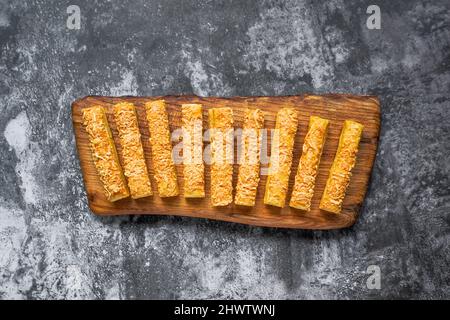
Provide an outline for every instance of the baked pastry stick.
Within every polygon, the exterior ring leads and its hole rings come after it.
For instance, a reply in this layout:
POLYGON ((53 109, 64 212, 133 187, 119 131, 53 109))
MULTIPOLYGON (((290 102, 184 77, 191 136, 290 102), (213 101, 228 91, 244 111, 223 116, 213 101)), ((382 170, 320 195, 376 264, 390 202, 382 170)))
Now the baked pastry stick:
POLYGON ((131 103, 125 102, 114 105, 114 114, 116 125, 118 131, 122 154, 124 173, 127 178, 129 190, 133 199, 143 198, 152 195, 152 190, 144 155, 138 124, 135 106, 131 103))
POLYGON ((275 130, 272 140, 271 149, 271 154, 269 166, 269 171, 266 185, 264 201, 265 204, 284 208, 292 162, 294 142, 298 124, 298 114, 296 110, 292 108, 283 108, 277 114, 275 130))
POLYGON ((211 202, 212 206, 225 206, 231 203, 233 199, 232 195, 233 187, 232 183, 234 150, 233 145, 234 136, 233 131, 233 114, 231 108, 226 107, 224 108, 214 108, 209 110, 211 161, 211 202))
POLYGON ((338 214, 341 212, 342 206, 346 191, 350 181, 351 171, 356 162, 356 157, 361 136, 362 135, 363 125, 357 122, 346 120, 344 123, 340 136, 338 148, 334 159, 320 204, 320 209, 330 212, 338 214))
POLYGON ((310 118, 308 131, 305 137, 301 156, 290 201, 290 206, 301 210, 310 211, 311 202, 314 192, 315 183, 323 148, 326 138, 329 121, 316 116, 311 116, 310 118))
POLYGON ((183 141, 183 164, 184 186, 184 198, 205 198, 204 181, 203 146, 202 125, 202 104, 182 104, 182 119, 183 141))
POLYGON ((94 106, 82 110, 83 125, 84 125, 89 137, 92 158, 101 182, 105 191, 105 195, 109 201, 113 202, 129 196, 129 191, 119 161, 110 128, 106 116, 105 109, 101 106, 94 106))
POLYGON ((177 196, 179 193, 177 181, 177 175, 172 156, 172 148, 168 118, 164 100, 157 100, 145 103, 146 114, 149 128, 151 149, 152 149, 152 159, 154 170, 154 177, 156 181, 160 197, 168 197, 177 196))
POLYGON ((241 141, 241 159, 238 174, 238 180, 236 188, 235 204, 245 206, 254 206, 259 181, 260 167, 260 158, 261 130, 264 125, 264 113, 259 109, 246 109, 241 141))

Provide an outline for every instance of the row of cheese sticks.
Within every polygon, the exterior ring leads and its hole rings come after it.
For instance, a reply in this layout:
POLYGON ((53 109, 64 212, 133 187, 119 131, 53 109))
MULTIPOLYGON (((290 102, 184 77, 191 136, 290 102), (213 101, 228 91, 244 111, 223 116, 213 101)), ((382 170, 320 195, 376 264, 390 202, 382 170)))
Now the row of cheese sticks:
MULTIPOLYGON (((82 109, 83 123, 88 134, 94 163, 108 200, 114 201, 131 196, 136 199, 153 195, 143 150, 135 106, 125 102, 114 105, 113 112, 121 148, 123 171, 118 157, 104 108, 99 106, 82 109)), ((232 108, 213 108, 208 111, 210 131, 211 165, 210 169, 211 185, 211 205, 216 206, 225 206, 233 202, 233 115, 232 108)), ((280 207, 285 205, 292 162, 294 144, 298 123, 298 114, 294 108, 283 108, 278 112, 272 141, 268 175, 264 199, 265 204, 280 207)), ((173 159, 168 117, 164 99, 145 103, 145 109, 149 129, 152 160, 159 197, 171 197, 179 195, 177 176, 173 159)), ((241 157, 234 201, 237 205, 254 206, 260 173, 261 130, 264 126, 264 113, 258 109, 247 109, 243 123, 241 145, 241 157)), ((363 126, 357 122, 346 120, 341 133, 338 149, 334 159, 320 204, 320 209, 335 213, 340 213, 355 161, 363 126)), ((205 198, 204 166, 203 161, 202 108, 201 104, 182 104, 184 197, 189 198, 205 198)), ((309 212, 321 156, 327 133, 329 121, 316 116, 311 116, 309 125, 297 171, 289 205, 309 212)))

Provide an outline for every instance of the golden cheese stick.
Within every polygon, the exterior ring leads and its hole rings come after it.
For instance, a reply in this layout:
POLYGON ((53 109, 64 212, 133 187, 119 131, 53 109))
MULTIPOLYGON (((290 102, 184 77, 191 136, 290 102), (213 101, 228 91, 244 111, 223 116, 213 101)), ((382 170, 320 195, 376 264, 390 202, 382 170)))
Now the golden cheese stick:
POLYGON ((232 202, 232 195, 233 187, 232 183, 234 151, 233 148, 233 141, 234 137, 233 132, 233 114, 231 108, 226 107, 224 108, 214 108, 209 110, 211 160, 211 202, 213 206, 226 206, 232 202))
POLYGON ((154 175, 157 185, 160 197, 169 197, 176 196, 179 194, 176 171, 172 156, 172 148, 168 118, 164 99, 154 101, 145 103, 146 114, 148 122, 150 137, 150 141, 152 152, 152 159, 154 170, 154 175))
POLYGON ((129 196, 129 191, 119 161, 110 128, 106 116, 105 109, 101 106, 94 106, 82 110, 83 123, 89 136, 90 145, 93 161, 100 179, 104 188, 107 199, 112 202, 129 196))
POLYGON ((127 178, 129 190, 133 199, 143 198, 152 195, 152 190, 147 168, 145 160, 143 148, 141 140, 141 135, 139 130, 135 106, 131 103, 125 102, 114 105, 114 114, 116 125, 118 131, 121 148, 121 152, 123 161, 124 173, 127 178))
POLYGON ((241 144, 241 162, 239 166, 238 176, 238 180, 236 188, 235 204, 245 206, 254 206, 259 181, 260 167, 260 158, 261 130, 264 125, 264 113, 259 109, 247 109, 245 113, 245 117, 243 125, 241 144))
POLYGON ((184 198, 205 198, 204 181, 203 147, 202 124, 202 104, 182 104, 182 119, 183 141, 183 164, 184 186, 184 198))
POLYGON ((357 122, 346 120, 344 123, 340 136, 338 148, 334 159, 320 204, 320 209, 330 212, 338 214, 341 212, 342 206, 346 191, 350 181, 351 171, 356 162, 356 157, 361 136, 362 135, 363 125, 357 122))
POLYGON ((298 114, 296 110, 292 108, 282 108, 277 115, 276 124, 271 146, 271 154, 269 166, 269 172, 266 185, 264 201, 265 204, 284 208, 292 162, 294 142, 298 124, 298 114))
POLYGON ((329 121, 316 116, 311 116, 310 118, 308 131, 304 141, 302 153, 299 163, 294 185, 290 201, 290 206, 301 210, 310 211, 311 202, 314 192, 315 183, 321 157, 326 137, 329 121))

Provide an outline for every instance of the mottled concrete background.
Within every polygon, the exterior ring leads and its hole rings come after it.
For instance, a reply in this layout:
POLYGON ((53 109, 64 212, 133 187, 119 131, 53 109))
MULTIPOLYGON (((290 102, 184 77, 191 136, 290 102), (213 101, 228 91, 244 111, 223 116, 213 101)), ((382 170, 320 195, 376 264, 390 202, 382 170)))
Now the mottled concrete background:
POLYGON ((320 5, 315 1, 250 1, 168 0, 140 1, 2 1, 0 10, 0 298, 281 298, 450 298, 450 248, 450 24, 449 1, 327 1, 320 5), (195 219, 167 217, 99 218, 89 213, 72 131, 70 105, 74 99, 87 95, 145 95, 188 94, 229 96, 238 95, 284 95, 304 93, 340 92, 378 95, 382 103, 382 129, 380 145, 370 187, 360 219, 353 228, 341 231, 321 232, 268 229, 195 219), (382 8, 382 30, 367 30, 367 6, 374 3, 382 8), (68 30, 66 7, 75 3, 81 7, 81 30, 68 30), (374 264, 381 268, 381 290, 370 290, 366 287, 367 267, 374 264))

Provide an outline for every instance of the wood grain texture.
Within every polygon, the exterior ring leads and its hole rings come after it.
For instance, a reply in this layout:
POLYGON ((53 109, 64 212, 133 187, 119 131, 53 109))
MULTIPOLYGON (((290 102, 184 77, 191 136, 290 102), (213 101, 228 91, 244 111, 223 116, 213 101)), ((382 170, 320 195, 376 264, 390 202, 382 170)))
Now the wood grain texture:
MULTIPOLYGON (((380 110, 378 98, 371 96, 358 96, 330 94, 321 96, 307 95, 276 97, 242 97, 222 98, 214 97, 204 98, 192 96, 136 97, 107 97, 91 96, 76 100, 72 105, 73 125, 82 172, 90 209, 98 215, 145 214, 188 216, 270 227, 309 229, 334 229, 348 227, 355 223, 364 199, 376 153, 380 127, 380 110), (168 112, 171 131, 181 128, 181 105, 187 103, 201 103, 203 107, 203 129, 208 128, 208 109, 215 107, 231 107, 233 111, 235 128, 241 128, 246 107, 261 108, 265 113, 265 128, 274 129, 277 111, 284 107, 293 107, 299 111, 299 125, 294 147, 294 155, 286 205, 283 209, 262 204, 267 176, 261 175, 255 207, 244 207, 231 204, 225 207, 211 207, 210 202, 210 168, 205 164, 205 177, 206 197, 201 199, 187 199, 183 197, 183 165, 176 165, 180 190, 180 196, 172 198, 160 198, 155 187, 151 159, 148 128, 144 108, 144 102, 165 98, 168 112), (89 147, 88 136, 82 124, 81 109, 95 105, 103 105, 107 110, 107 115, 120 157, 121 151, 112 110, 113 104, 124 101, 134 103, 137 110, 144 151, 152 182, 154 196, 135 200, 128 198, 112 203, 107 200, 93 164, 89 147), (363 124, 364 128, 356 163, 343 205, 342 213, 338 215, 319 210, 319 204, 333 159, 337 149, 340 132, 345 119, 355 120, 363 124), (310 115, 316 115, 330 120, 328 135, 324 148, 317 178, 315 191, 310 212, 301 211, 288 206, 303 143, 307 130, 310 115)), ((237 182, 238 165, 234 164, 233 186, 237 182)), ((262 163, 262 168, 268 166, 262 163)), ((270 144, 267 149, 270 153, 270 144)))

